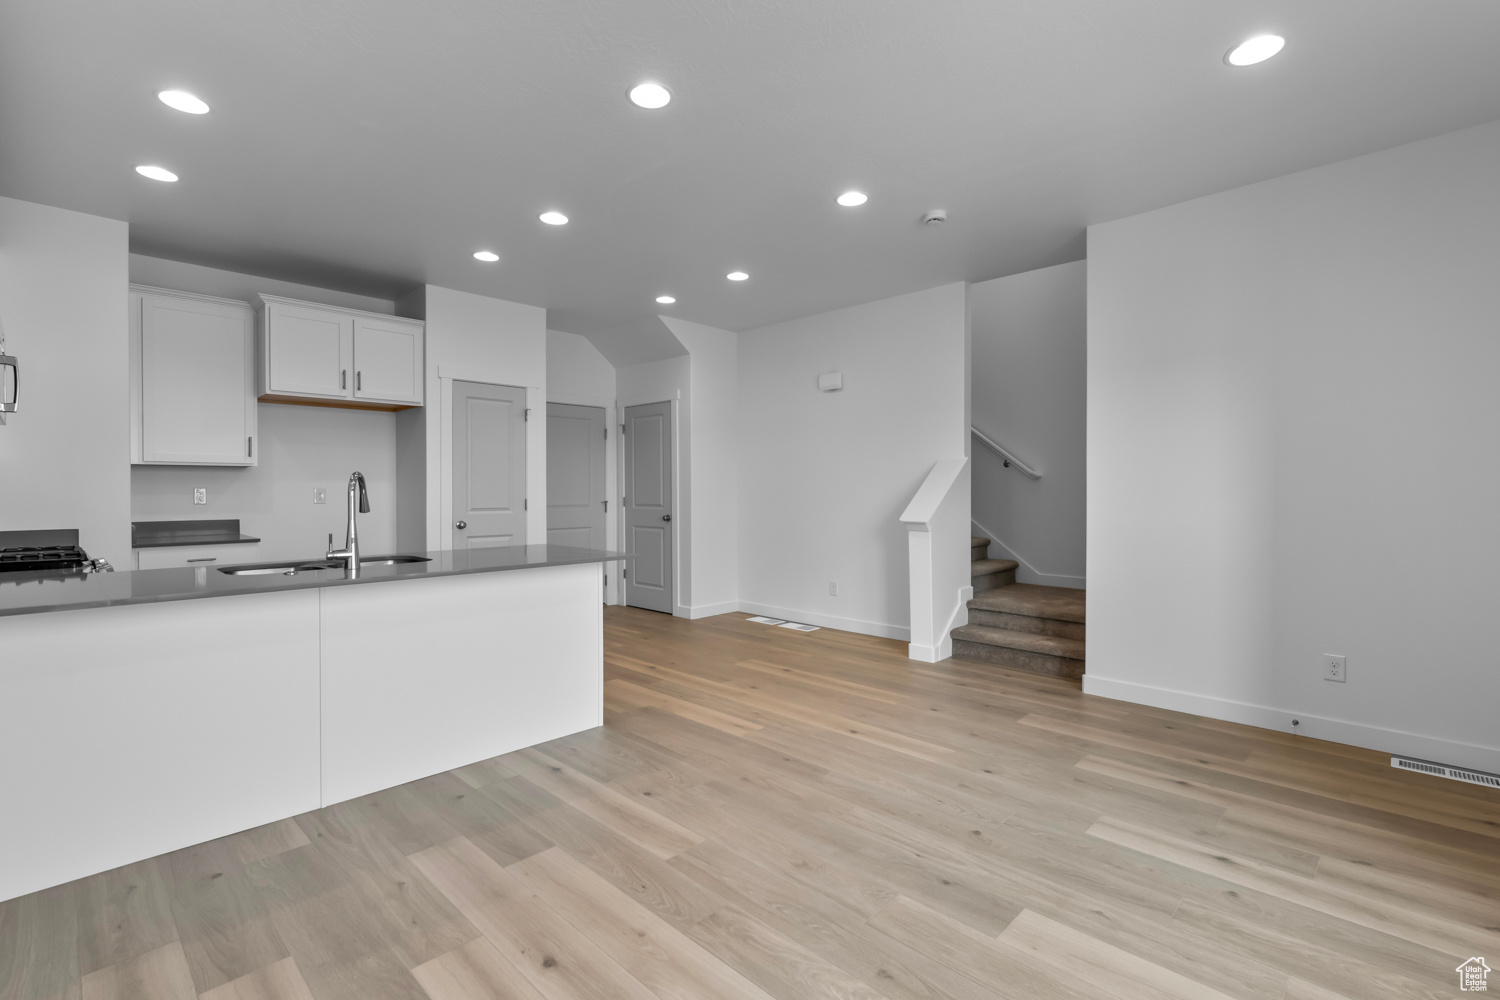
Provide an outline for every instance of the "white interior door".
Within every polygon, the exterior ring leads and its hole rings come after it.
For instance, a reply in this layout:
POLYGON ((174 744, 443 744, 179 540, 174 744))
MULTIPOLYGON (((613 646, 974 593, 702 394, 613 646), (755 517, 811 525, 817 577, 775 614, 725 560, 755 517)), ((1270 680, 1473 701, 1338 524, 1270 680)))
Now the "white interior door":
POLYGON ((547 543, 597 549, 604 549, 607 497, 605 488, 606 416, 604 408, 550 402, 547 406, 547 543))
POLYGON ((526 544, 526 439, 525 416, 526 392, 525 388, 454 381, 453 386, 453 447, 454 549, 526 544))
POLYGON ((625 411, 624 456, 624 489, 625 551, 630 554, 625 579, 627 604, 671 614, 673 610, 673 511, 671 403, 666 401, 629 407, 625 411))

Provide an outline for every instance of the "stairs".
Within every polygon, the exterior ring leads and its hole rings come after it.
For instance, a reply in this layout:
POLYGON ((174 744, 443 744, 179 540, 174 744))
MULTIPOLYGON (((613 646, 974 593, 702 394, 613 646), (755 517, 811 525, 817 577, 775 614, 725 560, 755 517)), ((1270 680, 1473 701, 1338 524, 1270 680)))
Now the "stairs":
POLYGON ((1069 679, 1080 679, 1084 672, 1085 590, 1015 583, 1016 561, 987 559, 988 538, 970 538, 974 598, 969 601, 969 624, 952 630, 953 656, 1069 679))

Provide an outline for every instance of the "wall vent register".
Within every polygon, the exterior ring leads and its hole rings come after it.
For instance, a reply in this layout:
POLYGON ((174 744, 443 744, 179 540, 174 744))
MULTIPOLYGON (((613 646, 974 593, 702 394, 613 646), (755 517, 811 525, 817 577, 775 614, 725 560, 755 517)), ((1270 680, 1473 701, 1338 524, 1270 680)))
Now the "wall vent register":
POLYGON ((1393 756, 1391 760, 1391 766, 1396 768, 1430 774, 1437 776, 1493 788, 1500 789, 1500 775, 1412 758, 1393 756))

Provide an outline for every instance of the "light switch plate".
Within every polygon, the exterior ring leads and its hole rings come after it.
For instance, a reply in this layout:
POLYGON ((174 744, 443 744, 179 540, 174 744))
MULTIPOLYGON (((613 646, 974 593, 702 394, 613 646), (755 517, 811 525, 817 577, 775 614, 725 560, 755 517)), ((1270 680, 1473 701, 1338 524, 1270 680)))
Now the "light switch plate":
POLYGON ((193 490, 193 503, 196 505, 205 505, 207 502, 207 489, 200 487, 193 490))
POLYGON ((326 496, 327 492, 326 488, 318 487, 313 490, 314 495, 313 500, 313 504, 326 504, 326 496))

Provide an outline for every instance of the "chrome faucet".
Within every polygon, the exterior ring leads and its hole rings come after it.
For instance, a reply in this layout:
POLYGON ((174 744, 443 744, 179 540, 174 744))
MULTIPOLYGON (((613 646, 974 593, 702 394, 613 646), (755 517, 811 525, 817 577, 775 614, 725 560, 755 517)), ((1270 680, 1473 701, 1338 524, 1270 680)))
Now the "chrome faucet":
POLYGON ((333 535, 329 534, 329 549, 325 556, 329 559, 345 559, 347 571, 358 573, 360 559, 357 532, 357 513, 368 513, 370 509, 367 495, 365 478, 361 472, 356 471, 351 474, 348 486, 348 517, 346 543, 342 550, 333 550, 333 535))

